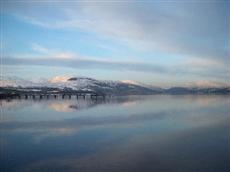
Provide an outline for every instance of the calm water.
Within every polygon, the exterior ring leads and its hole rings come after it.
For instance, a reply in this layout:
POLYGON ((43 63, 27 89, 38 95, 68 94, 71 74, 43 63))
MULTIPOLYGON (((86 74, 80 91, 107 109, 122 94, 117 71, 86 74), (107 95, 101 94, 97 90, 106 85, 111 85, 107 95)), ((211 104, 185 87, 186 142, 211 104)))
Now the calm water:
POLYGON ((0 167, 0 171, 6 171, 57 172, 61 171, 66 172, 70 171, 85 172, 142 172, 146 171, 165 172, 230 172, 230 96, 165 96, 136 96, 115 98, 103 101, 81 100, 77 100, 74 98, 70 100, 44 100, 40 101, 26 100, 1 101, 1 120, 0 128, 1 132, 0 141, 1 148, 0 167))

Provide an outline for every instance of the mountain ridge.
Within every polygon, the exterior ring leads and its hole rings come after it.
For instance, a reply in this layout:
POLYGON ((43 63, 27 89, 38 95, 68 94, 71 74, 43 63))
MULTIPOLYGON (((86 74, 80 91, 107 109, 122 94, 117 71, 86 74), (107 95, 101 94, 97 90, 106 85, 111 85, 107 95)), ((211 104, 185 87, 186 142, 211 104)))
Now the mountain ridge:
POLYGON ((1 82, 0 87, 2 91, 8 89, 13 89, 17 91, 21 90, 28 91, 43 91, 49 89, 49 90, 64 91, 66 90, 71 91, 85 91, 100 92, 105 94, 116 95, 137 95, 160 94, 217 94, 230 94, 230 87, 220 87, 216 88, 212 87, 203 88, 195 87, 176 87, 164 88, 149 86, 145 84, 134 82, 127 81, 125 82, 121 81, 105 80, 98 80, 93 78, 87 77, 70 77, 56 78, 56 80, 44 80, 35 82, 31 81, 24 80, 17 77, 5 77, 1 82))

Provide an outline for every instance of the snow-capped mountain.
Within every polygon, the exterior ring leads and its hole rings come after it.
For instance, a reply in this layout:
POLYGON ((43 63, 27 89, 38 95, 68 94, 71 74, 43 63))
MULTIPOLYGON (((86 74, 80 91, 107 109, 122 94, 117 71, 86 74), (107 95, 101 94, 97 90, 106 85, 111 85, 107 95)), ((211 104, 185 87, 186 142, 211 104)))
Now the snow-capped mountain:
POLYGON ((64 82, 62 82, 50 83, 50 86, 53 87, 57 87, 61 89, 69 88, 73 90, 77 90, 92 91, 101 92, 109 94, 118 94, 122 95, 131 94, 147 94, 153 93, 154 90, 148 88, 143 86, 134 84, 126 83, 119 81, 113 81, 97 80, 92 78, 84 77, 72 77, 70 78, 64 82))
POLYGON ((53 78, 50 80, 43 80, 39 82, 26 81, 26 80, 13 77, 8 77, 1 81, 0 87, 10 87, 28 89, 41 89, 46 87, 51 88, 56 88, 60 90, 66 90, 66 89, 74 91, 89 91, 102 92, 108 94, 124 95, 131 94, 152 94, 156 92, 156 90, 151 89, 140 84, 129 83, 121 81, 113 81, 97 80, 92 78, 86 77, 57 77, 53 78))
POLYGON ((149 86, 144 84, 132 81, 113 81, 97 80, 92 78, 86 77, 73 77, 60 76, 50 79, 52 80, 42 79, 36 82, 24 80, 17 77, 6 77, 1 79, 0 84, 0 91, 3 92, 7 89, 8 91, 13 89, 15 91, 56 91, 84 91, 95 92, 114 95, 132 95, 157 94, 161 93, 166 94, 230 94, 230 87, 224 87, 216 88, 212 87, 206 88, 193 87, 195 88, 185 87, 172 87, 167 89, 163 89, 158 87, 149 86))

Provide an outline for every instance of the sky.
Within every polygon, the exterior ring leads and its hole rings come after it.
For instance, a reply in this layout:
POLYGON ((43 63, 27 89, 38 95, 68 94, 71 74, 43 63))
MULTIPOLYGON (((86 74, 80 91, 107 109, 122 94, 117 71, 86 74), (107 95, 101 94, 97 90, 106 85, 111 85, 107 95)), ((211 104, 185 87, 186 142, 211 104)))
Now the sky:
POLYGON ((29 79, 51 78, 57 76, 85 76, 103 80, 131 80, 157 86, 222 86, 230 85, 230 1, 218 0, 206 0, 202 1, 192 0, 186 1, 136 1, 105 0, 97 1, 77 1, 69 0, 65 1, 31 0, 1 0, 1 76, 14 76, 29 79))

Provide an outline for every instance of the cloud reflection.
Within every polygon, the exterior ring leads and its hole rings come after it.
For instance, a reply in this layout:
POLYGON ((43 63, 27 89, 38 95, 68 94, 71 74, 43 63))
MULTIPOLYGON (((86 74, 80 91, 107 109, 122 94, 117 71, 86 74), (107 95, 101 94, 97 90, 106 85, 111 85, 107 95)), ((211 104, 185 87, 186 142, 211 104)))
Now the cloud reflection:
POLYGON ((230 167, 227 162, 229 161, 228 152, 224 151, 223 147, 227 148, 230 141, 229 137, 222 140, 222 137, 226 136, 227 132, 226 129, 230 129, 228 123, 225 122, 217 124, 185 130, 181 132, 176 132, 168 134, 158 135, 147 134, 141 135, 132 135, 132 137, 117 145, 105 146, 102 150, 92 154, 81 157, 52 158, 47 160, 33 163, 24 169, 26 171, 34 171, 38 170, 47 171, 51 171, 55 169, 64 169, 70 171, 86 171, 84 172, 93 171, 109 171, 113 172, 118 171, 125 171, 129 172, 138 171, 163 171, 167 172, 172 171, 177 171, 177 169, 181 169, 183 171, 197 171, 210 172, 210 170, 226 172, 230 167), (205 154, 207 150, 210 154, 205 154), (216 156, 217 153, 222 156, 216 156), (190 149, 187 149, 189 145, 190 149), (215 137, 213 134, 214 131, 215 137))
MULTIPOLYGON (((5 153, 14 152, 11 156, 18 156, 11 158, 16 160, 21 159, 22 152, 16 150, 22 150, 26 156, 34 156, 33 160, 27 159, 27 163, 20 165, 22 171, 55 171, 55 169, 62 171, 104 171, 172 171, 176 171, 179 167, 183 171, 195 171, 194 167, 203 172, 210 172, 211 170, 224 172, 228 168, 227 161, 229 137, 229 97, 221 96, 211 96, 209 101, 207 101, 208 97, 200 96, 145 96, 145 98, 131 97, 121 97, 104 102, 97 108, 86 109, 83 111, 75 110, 72 112, 60 112, 62 116, 71 113, 76 115, 69 119, 67 118, 44 120, 22 121, 3 121, 0 126, 0 130, 5 134, 1 136, 5 141, 0 143, 1 145, 5 144, 5 153), (201 103, 203 98, 206 102, 205 106, 201 103), (18 138, 25 138, 18 140, 19 144, 14 144, 18 138), (135 106, 124 106, 126 103, 131 105, 135 104, 135 106), (207 166, 204 164, 212 164, 207 166)), ((76 100, 52 100, 55 102, 49 101, 36 101, 31 103, 37 105, 31 107, 43 110, 44 118, 50 113, 50 105, 55 104, 64 103, 60 106, 68 107, 78 104, 84 108, 94 106, 95 102, 91 103, 82 102, 82 104, 76 100)), ((29 110, 30 105, 27 105, 25 109, 29 110)), ((56 115, 59 113, 54 111, 56 115)))

